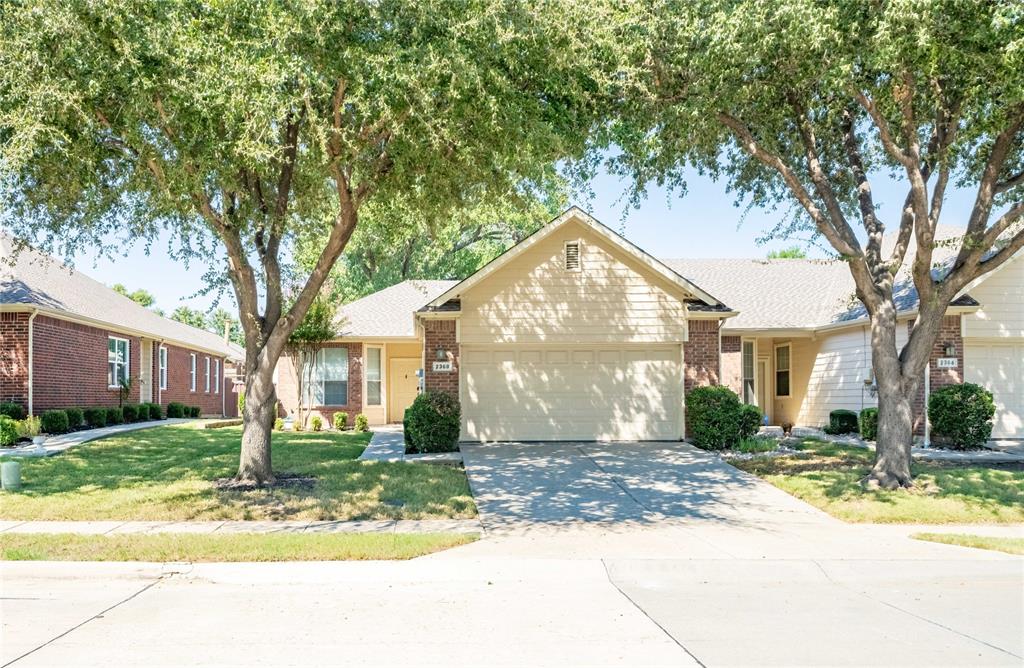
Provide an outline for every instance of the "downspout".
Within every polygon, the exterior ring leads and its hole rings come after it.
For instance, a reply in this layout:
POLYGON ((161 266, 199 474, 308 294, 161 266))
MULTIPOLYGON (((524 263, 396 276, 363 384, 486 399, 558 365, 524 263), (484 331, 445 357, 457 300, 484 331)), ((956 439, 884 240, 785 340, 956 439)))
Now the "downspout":
POLYGON ((162 406, 162 384, 160 375, 161 371, 160 366, 160 355, 163 348, 164 340, 160 339, 157 343, 157 358, 156 362, 157 370, 157 377, 156 379, 157 391, 156 395, 158 404, 162 406))
POLYGON ((926 365, 924 379, 924 443, 925 447, 930 447, 930 427, 928 409, 930 390, 930 362, 926 365))
POLYGON ((34 320, 38 314, 38 309, 33 309, 28 320, 28 368, 27 409, 30 416, 34 415, 33 411, 34 383, 34 353, 33 349, 34 343, 34 320))

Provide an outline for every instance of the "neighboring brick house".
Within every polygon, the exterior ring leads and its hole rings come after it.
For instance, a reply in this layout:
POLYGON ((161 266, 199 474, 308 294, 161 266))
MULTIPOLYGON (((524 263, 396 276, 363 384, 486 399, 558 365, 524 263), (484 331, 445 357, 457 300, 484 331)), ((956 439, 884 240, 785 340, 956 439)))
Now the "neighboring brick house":
POLYGON ((0 233, 0 401, 20 402, 31 414, 54 408, 118 405, 120 381, 127 376, 133 382, 129 402, 181 403, 198 406, 205 416, 235 415, 237 402, 233 384, 227 378, 227 360, 238 358, 238 347, 227 344, 222 337, 163 317, 52 258, 25 247, 17 252, 11 239, 0 233))
MULTIPOLYGON (((463 281, 408 280, 341 307, 337 338, 315 368, 309 401, 313 414, 365 413, 371 424, 397 422, 420 390, 447 392, 461 399, 463 440, 672 440, 685 435, 684 396, 698 385, 723 384, 733 388, 745 402, 758 405, 769 422, 821 427, 833 408, 859 409, 876 404, 866 314, 855 298, 849 268, 838 260, 657 260, 577 208, 572 208, 463 281)), ((1024 286, 1024 263, 1019 256, 974 285, 951 304, 916 405, 918 433, 923 435, 925 392, 951 382, 977 381, 995 392, 997 410, 994 436, 1024 438, 1024 286)), ((293 358, 285 355, 278 369, 278 394, 283 414, 293 414, 299 403, 293 358)), ((917 298, 910 280, 901 280, 897 291, 901 345, 916 314, 917 298)))

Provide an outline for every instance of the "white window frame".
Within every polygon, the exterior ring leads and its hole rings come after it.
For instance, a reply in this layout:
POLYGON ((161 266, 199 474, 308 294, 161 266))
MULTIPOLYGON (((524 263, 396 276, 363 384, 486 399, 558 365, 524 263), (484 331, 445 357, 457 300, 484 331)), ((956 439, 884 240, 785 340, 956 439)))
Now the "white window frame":
POLYGON ((204 361, 204 393, 210 393, 211 387, 211 360, 209 356, 205 356, 204 361))
POLYGON ((220 360, 215 358, 214 363, 214 394, 220 394, 221 377, 221 373, 220 360))
POLYGON ((116 389, 120 388, 120 384, 117 380, 117 366, 123 367, 124 373, 124 378, 130 378, 130 340, 122 337, 108 336, 108 389, 116 389), (110 341, 115 342, 115 355, 116 353, 117 343, 124 343, 124 357, 123 362, 112 361, 110 357, 110 341), (112 362, 115 366, 113 374, 110 367, 112 362))
POLYGON ((190 392, 196 392, 197 384, 197 353, 190 353, 190 392))
POLYGON ((380 407, 384 405, 385 398, 384 393, 384 373, 385 365, 384 350, 382 346, 366 346, 365 351, 363 381, 363 392, 364 402, 366 406, 375 407, 380 407), (369 379, 369 350, 377 350, 379 353, 378 361, 379 365, 378 372, 379 376, 376 382, 369 379), (374 382, 380 384, 379 399, 378 403, 370 403, 369 398, 369 383, 374 382))
MULTIPOLYGON (((313 358, 312 362, 314 366, 312 377, 304 389, 305 399, 305 405, 311 407, 347 407, 351 404, 352 390, 351 384, 352 366, 352 357, 351 350, 346 346, 327 346, 319 349, 313 358), (335 351, 340 350, 345 350, 345 374, 344 379, 334 379, 327 381, 324 377, 324 373, 328 351, 335 351), (325 382, 345 382, 345 403, 327 403, 325 382)), ((300 373, 304 373, 305 365, 311 362, 304 361, 300 366, 300 373)))
POLYGON ((792 396, 792 385, 793 381, 792 374, 792 368, 793 364, 791 343, 783 343, 774 346, 773 355, 773 360, 774 396, 777 398, 788 398, 792 396), (786 394, 780 394, 778 391, 778 375, 781 371, 788 374, 788 390, 786 394), (788 363, 786 369, 780 369, 778 362, 778 351, 783 348, 787 349, 788 353, 787 357, 788 363))
POLYGON ((759 405, 759 391, 757 375, 757 367, 758 363, 757 352, 757 344, 756 339, 741 339, 741 401, 744 403, 751 403, 746 401, 746 384, 748 380, 746 373, 745 347, 749 344, 751 352, 751 375, 749 379, 752 381, 753 391, 753 405, 759 405))
POLYGON ((168 351, 166 347, 160 345, 158 352, 158 374, 159 390, 166 390, 168 386, 167 384, 168 378, 168 351))

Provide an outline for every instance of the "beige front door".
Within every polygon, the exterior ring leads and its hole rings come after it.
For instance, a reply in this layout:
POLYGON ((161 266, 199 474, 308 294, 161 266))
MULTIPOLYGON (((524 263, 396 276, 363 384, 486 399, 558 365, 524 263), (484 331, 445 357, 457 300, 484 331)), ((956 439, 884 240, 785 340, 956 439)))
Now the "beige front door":
POLYGON ((402 422, 405 409, 411 405, 418 393, 418 378, 416 373, 420 366, 420 360, 416 358, 391 358, 390 363, 390 372, 388 380, 389 404, 389 421, 394 422, 402 422))

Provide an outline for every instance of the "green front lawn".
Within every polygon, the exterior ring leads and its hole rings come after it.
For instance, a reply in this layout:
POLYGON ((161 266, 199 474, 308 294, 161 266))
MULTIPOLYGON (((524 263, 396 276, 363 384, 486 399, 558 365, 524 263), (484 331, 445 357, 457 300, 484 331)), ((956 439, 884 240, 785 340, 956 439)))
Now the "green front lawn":
POLYGON ((108 536, 69 534, 6 534, 0 534, 0 560, 13 561, 35 560, 56 561, 234 562, 275 561, 390 560, 409 559, 476 541, 476 535, 450 534, 245 534, 219 535, 185 534, 120 535, 108 536))
POLYGON ((783 490, 845 521, 872 523, 1005 523, 1024 522, 1024 470, 1016 469, 915 462, 912 469, 916 487, 911 490, 869 490, 861 486, 860 481, 870 470, 875 453, 864 449, 840 446, 807 439, 798 455, 730 462, 736 467, 757 475, 783 490))
POLYGON ((370 439, 370 434, 320 432, 274 433, 272 449, 274 471, 312 477, 316 481, 306 486, 244 491, 217 489, 214 480, 233 477, 238 467, 241 427, 206 430, 184 424, 132 432, 82 445, 59 455, 43 459, 22 458, 22 490, 0 493, 0 520, 333 520, 461 518, 475 517, 476 511, 464 472, 453 467, 412 464, 360 462, 356 460, 370 439))
POLYGON ((920 540, 980 549, 993 550, 1015 555, 1024 555, 1024 538, 998 537, 958 534, 917 533, 910 537, 920 540))

